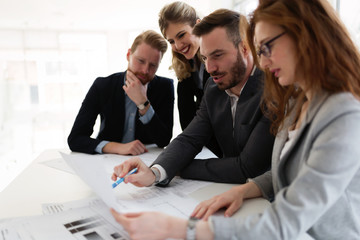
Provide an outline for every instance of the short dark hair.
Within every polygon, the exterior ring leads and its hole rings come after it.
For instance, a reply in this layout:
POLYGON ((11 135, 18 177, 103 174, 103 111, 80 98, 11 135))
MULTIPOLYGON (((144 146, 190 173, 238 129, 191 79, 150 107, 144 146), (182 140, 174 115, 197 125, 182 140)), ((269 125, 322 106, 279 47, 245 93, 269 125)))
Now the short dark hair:
POLYGON ((237 47, 240 42, 244 39, 246 39, 245 36, 240 36, 239 23, 245 26, 241 26, 241 32, 245 34, 248 24, 246 17, 237 12, 231 10, 225 9, 218 9, 202 19, 200 23, 196 24, 192 32, 195 36, 200 37, 204 35, 209 33, 218 27, 222 27, 226 30, 229 40, 233 42, 234 46, 237 47))
POLYGON ((141 43, 145 43, 158 50, 162 53, 162 57, 164 55, 167 49, 167 43, 165 39, 158 33, 152 30, 148 30, 138 35, 135 39, 131 47, 131 52, 135 52, 137 48, 141 43))

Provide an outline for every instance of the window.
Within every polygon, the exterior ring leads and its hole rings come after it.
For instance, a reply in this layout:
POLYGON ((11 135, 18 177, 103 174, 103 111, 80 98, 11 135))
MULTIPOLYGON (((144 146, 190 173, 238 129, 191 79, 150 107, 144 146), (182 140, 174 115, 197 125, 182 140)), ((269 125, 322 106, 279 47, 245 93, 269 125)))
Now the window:
POLYGON ((0 31, 0 107, 0 176, 7 181, 0 181, 0 192, 14 176, 14 172, 19 172, 44 149, 53 148, 67 147, 66 140, 77 112, 88 88, 96 76, 106 74, 107 70, 107 36, 103 33, 86 32, 82 33, 45 31, 0 31))
MULTIPOLYGON (((360 15, 358 14, 360 11, 360 4, 354 4, 354 1, 350 0, 328 0, 334 8, 339 13, 340 17, 344 23, 351 35, 354 42, 360 47, 360 15)), ((245 15, 247 15, 255 9, 258 4, 258 0, 234 0, 234 9, 245 15)))

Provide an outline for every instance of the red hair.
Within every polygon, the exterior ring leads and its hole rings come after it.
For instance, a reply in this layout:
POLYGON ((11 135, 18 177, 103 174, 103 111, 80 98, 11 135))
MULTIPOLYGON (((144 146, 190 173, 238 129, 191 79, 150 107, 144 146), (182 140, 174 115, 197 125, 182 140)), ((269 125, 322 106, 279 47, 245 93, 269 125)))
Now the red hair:
MULTIPOLYGON (((302 72, 304 77, 306 90, 311 89, 315 94, 325 91, 331 94, 341 92, 351 92, 355 97, 359 98, 360 94, 360 56, 357 48, 352 41, 348 32, 327 0, 303 0, 299 1, 279 0, 260 0, 260 4, 250 17, 250 24, 247 33, 248 42, 256 63, 259 67, 254 44, 254 32, 256 23, 262 21, 282 27, 295 43, 297 55, 297 61, 296 72, 302 72)), ((279 84, 277 79, 268 71, 266 71, 263 99, 264 99, 264 109, 266 109, 266 114, 273 122, 271 129, 272 133, 276 134, 281 127, 284 120, 292 110, 289 103, 291 99, 295 100, 294 108, 299 112, 305 97, 303 90, 294 86, 283 87, 279 84)))

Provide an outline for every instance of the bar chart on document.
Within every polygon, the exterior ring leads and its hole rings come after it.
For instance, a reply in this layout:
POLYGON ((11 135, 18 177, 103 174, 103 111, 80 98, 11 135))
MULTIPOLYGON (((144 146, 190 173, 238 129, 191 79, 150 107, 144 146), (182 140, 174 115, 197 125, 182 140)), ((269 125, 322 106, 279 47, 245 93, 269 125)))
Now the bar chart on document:
POLYGON ((0 239, 5 240, 43 240, 47 239, 58 240, 68 239, 87 240, 126 240, 130 239, 128 235, 123 228, 109 217, 103 216, 104 210, 108 211, 108 208, 104 206, 98 206, 98 209, 85 207, 83 208, 74 209, 71 211, 66 211, 52 215, 46 215, 22 218, 18 218, 13 220, 8 220, 6 223, 0 224, 0 239))

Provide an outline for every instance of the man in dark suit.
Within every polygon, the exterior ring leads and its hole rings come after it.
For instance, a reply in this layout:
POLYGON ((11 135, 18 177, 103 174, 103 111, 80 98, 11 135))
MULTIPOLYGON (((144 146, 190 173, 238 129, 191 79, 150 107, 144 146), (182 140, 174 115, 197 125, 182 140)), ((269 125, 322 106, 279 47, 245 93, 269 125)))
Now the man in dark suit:
POLYGON ((270 121, 263 116, 260 106, 262 93, 262 81, 263 73, 255 67, 251 52, 244 38, 248 23, 245 17, 233 11, 220 9, 206 17, 194 27, 193 33, 200 38, 200 52, 207 70, 211 74, 212 81, 208 81, 200 107, 195 117, 183 133, 173 140, 154 162, 150 168, 143 164, 139 158, 134 158, 126 161, 121 165, 115 167, 112 178, 122 177, 130 170, 135 167, 139 168, 138 173, 125 177, 125 182, 130 182, 138 186, 146 186, 156 183, 165 185, 178 173, 185 178, 231 183, 245 183, 248 178, 253 178, 269 170, 271 163, 271 156, 274 138, 270 133, 270 121), (203 146, 208 142, 213 133, 223 152, 223 158, 214 158, 203 160, 194 160, 195 156, 201 151, 203 146))
POLYGON ((167 42, 161 35, 153 31, 149 30, 137 36, 127 54, 128 66, 127 71, 113 74, 104 78, 97 78, 92 85, 83 102, 68 139, 69 148, 73 151, 88 153, 108 153, 137 155, 147 151, 145 144, 155 143, 159 147, 164 147, 169 143, 172 136, 174 97, 173 80, 155 75, 163 55, 167 49, 167 42), (100 129, 96 139, 90 137, 93 132, 93 127, 99 114, 101 122, 100 129))

